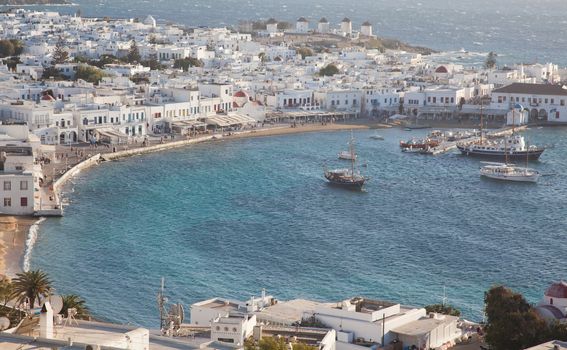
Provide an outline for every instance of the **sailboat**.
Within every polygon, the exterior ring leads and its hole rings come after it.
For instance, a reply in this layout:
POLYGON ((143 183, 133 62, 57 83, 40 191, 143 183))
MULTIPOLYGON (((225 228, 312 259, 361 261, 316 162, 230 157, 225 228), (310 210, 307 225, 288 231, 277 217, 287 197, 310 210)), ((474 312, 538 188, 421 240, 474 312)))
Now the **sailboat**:
POLYGON ((352 147, 351 148, 351 144, 355 141, 354 140, 351 130, 351 139, 349 142, 349 150, 345 151, 342 151, 338 153, 338 158, 344 160, 356 160, 357 156, 352 147))
POLYGON ((369 178, 362 175, 361 174, 357 166, 356 160, 356 156, 354 144, 354 138, 351 130, 351 139, 349 143, 349 153, 350 155, 348 159, 351 161, 351 167, 347 168, 328 170, 325 167, 324 174, 325 177, 331 184, 347 188, 362 189, 365 183, 369 178))
POLYGON ((489 178, 498 180, 518 182, 529 182, 536 183, 540 176, 540 173, 534 169, 528 168, 529 153, 526 154, 526 167, 520 167, 513 165, 515 164, 508 163, 508 153, 506 148, 505 150, 505 163, 493 163, 487 162, 485 166, 481 167, 480 171, 480 175, 489 178))

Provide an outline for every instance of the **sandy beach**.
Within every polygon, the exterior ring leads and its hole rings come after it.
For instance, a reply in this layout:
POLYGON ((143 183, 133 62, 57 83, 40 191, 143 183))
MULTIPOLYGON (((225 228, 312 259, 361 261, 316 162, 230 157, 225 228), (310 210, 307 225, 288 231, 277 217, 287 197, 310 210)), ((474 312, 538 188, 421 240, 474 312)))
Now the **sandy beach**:
POLYGON ((26 241, 28 237, 28 233, 31 226, 38 221, 39 218, 22 216, 21 217, 9 216, 0 216, 0 275, 11 277, 14 277, 16 273, 21 272, 22 270, 23 259, 25 251, 26 241))

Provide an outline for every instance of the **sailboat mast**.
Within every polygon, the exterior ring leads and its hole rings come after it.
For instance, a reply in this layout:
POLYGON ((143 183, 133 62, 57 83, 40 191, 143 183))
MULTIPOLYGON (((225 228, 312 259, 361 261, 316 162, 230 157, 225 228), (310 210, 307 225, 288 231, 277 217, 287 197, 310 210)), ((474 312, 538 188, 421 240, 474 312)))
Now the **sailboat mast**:
POLYGON ((354 147, 354 139, 352 129, 351 131, 350 149, 351 157, 351 167, 352 175, 354 178, 354 174, 355 156, 356 158, 354 147))
POLYGON ((481 97, 480 114, 480 142, 482 145, 483 141, 483 102, 481 97))

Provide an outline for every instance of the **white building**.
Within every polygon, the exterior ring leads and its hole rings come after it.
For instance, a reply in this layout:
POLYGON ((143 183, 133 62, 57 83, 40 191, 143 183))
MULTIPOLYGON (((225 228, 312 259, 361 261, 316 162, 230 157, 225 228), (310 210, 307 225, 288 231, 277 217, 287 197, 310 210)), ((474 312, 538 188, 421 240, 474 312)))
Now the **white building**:
POLYGON ((34 148, 30 143, 30 137, 35 137, 34 135, 30 135, 26 125, 22 124, 17 125, 0 125, 0 213, 8 215, 32 215, 39 207, 41 196, 39 192, 39 179, 41 172, 40 166, 35 164, 34 148))
POLYGON ((567 89, 560 85, 542 84, 529 84, 515 83, 492 91, 491 109, 509 110, 517 104, 521 104, 530 111, 529 117, 530 121, 546 121, 552 123, 567 123, 567 89))
POLYGON ((240 314, 238 315, 231 315, 218 317, 212 321, 211 328, 211 340, 216 341, 238 347, 243 347, 245 339, 252 335, 253 329, 256 324, 256 315, 250 315, 240 314))
POLYGON ((316 104, 327 110, 348 111, 360 113, 362 109, 362 91, 358 90, 342 89, 335 89, 337 90, 319 91, 314 92, 314 99, 316 104))

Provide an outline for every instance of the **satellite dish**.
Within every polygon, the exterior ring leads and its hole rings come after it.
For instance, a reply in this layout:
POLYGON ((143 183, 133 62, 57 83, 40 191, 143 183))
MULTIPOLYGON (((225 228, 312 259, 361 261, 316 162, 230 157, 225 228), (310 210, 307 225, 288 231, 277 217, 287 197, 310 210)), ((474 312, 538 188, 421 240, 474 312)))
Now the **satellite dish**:
POLYGON ((0 331, 2 331, 8 329, 10 326, 10 320, 6 317, 0 317, 0 331))
MULTIPOLYGON (((59 295, 51 295, 45 300, 50 302, 51 307, 54 314, 59 314, 61 311, 63 307, 63 298, 59 295)), ((42 308, 45 303, 46 302, 42 303, 42 308)))

